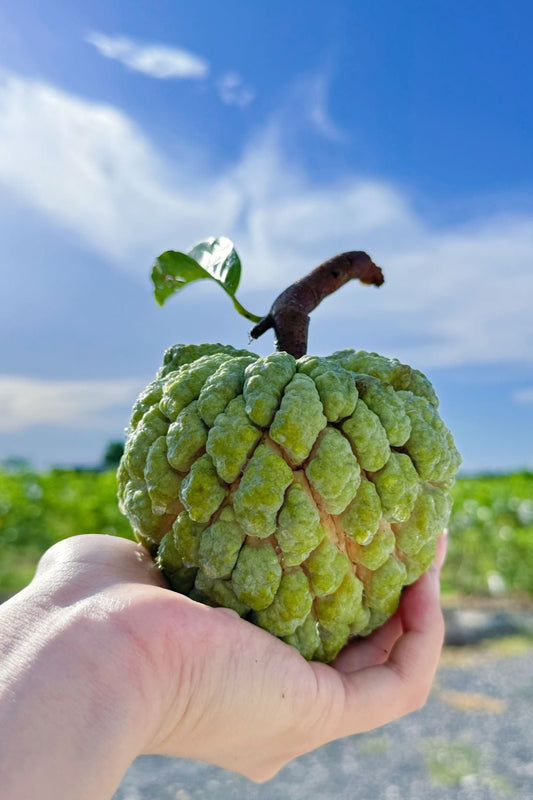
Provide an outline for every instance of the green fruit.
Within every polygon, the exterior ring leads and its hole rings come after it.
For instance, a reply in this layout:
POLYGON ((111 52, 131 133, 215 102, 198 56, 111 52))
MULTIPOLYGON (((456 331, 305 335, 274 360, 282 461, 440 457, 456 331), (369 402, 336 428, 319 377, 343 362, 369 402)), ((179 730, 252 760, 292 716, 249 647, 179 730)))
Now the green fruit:
POLYGON ((170 347, 156 377, 134 405, 125 451, 118 472, 120 508, 128 517, 139 541, 152 552, 172 588, 208 605, 225 605, 298 649, 305 658, 332 661, 350 636, 367 635, 395 612, 403 587, 415 581, 432 562, 438 537, 450 516, 450 491, 460 460, 451 435, 439 416, 437 398, 428 380, 419 371, 374 353, 346 350, 327 357, 304 356, 298 360, 283 351, 261 359, 252 353, 217 344, 170 347))

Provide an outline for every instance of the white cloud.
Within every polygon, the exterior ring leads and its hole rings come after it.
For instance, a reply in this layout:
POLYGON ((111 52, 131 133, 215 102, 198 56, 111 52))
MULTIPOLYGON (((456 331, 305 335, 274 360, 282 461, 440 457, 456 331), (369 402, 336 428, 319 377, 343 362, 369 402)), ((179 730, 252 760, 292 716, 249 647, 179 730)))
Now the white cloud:
POLYGON ((297 141, 304 134, 311 133, 334 144, 341 144, 348 139, 347 133, 334 121, 329 109, 329 97, 331 81, 330 70, 300 76, 287 89, 273 116, 276 123, 284 132, 285 136, 290 136, 297 141))
POLYGON ((515 393, 514 398, 515 402, 522 404, 533 404, 533 388, 526 388, 515 393))
MULTIPOLYGON (((171 247, 185 248, 205 236, 222 233, 235 239, 244 264, 243 291, 268 290, 271 297, 322 260, 343 249, 366 249, 385 270, 386 284, 381 290, 358 295, 356 315, 361 325, 379 329, 384 349, 423 366, 514 360, 532 361, 533 327, 530 299, 533 295, 533 218, 526 214, 478 218, 437 228, 429 224, 415 209, 408 195, 390 182, 350 176, 319 185, 284 155, 282 123, 269 126, 261 136, 249 142, 238 162, 216 172, 204 169, 196 153, 177 162, 162 159, 142 131, 117 109, 83 100, 51 86, 10 76, 0 83, 0 185, 80 236, 88 246, 105 254, 115 265, 146 280, 147 265, 156 253, 171 247)), ((348 289, 329 298, 318 312, 332 319, 349 318, 353 295, 348 289)))
POLYGON ((96 32, 92 32, 85 38, 104 56, 118 61, 133 70, 157 79, 182 79, 189 78, 196 79, 206 77, 209 72, 209 64, 205 59, 180 48, 166 46, 156 43, 141 43, 124 36, 109 36, 96 32))
POLYGON ((221 100, 225 103, 231 105, 236 105, 240 107, 244 107, 250 104, 253 100, 255 96, 255 92, 249 87, 245 85, 241 76, 234 72, 230 72, 221 77, 217 83, 217 86, 221 100))
POLYGON ((342 142, 346 140, 346 135, 339 126, 335 124, 328 109, 328 101, 329 77, 325 74, 319 74, 302 86, 306 94, 308 94, 308 109, 307 114, 313 128, 319 135, 333 142, 342 142))
POLYGON ((174 167, 163 162, 139 129, 124 115, 110 106, 85 101, 44 83, 9 76, 0 83, 0 184, 76 233, 91 246, 122 264, 131 263, 133 269, 146 269, 146 263, 157 251, 182 241, 191 242, 208 234, 215 226, 215 218, 221 222, 221 230, 227 230, 233 213, 234 197, 223 188, 210 187, 204 179, 201 186, 194 189, 193 176, 187 176, 181 167, 177 191, 173 179, 174 167))
POLYGON ((142 387, 142 382, 135 380, 75 380, 61 381, 45 380, 27 377, 0 375, 0 431, 17 431, 36 425, 49 424, 78 429, 91 429, 106 426, 106 413, 119 406, 130 405, 142 387))

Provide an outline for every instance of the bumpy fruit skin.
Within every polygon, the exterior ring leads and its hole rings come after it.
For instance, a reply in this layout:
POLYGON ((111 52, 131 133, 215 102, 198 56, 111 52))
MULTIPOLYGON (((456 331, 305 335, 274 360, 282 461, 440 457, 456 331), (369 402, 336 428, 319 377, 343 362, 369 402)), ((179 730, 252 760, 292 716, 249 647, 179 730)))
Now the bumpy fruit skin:
POLYGON ((287 353, 275 353, 265 358, 218 343, 170 347, 156 377, 134 404, 125 451, 118 474, 120 508, 128 517, 139 541, 150 550, 173 589, 206 604, 227 606, 297 648, 305 658, 331 662, 350 637, 367 635, 395 612, 403 587, 415 581, 433 561, 437 538, 448 521, 451 505, 449 492, 461 460, 450 434, 437 412, 438 401, 430 383, 420 371, 373 353, 345 350, 326 357, 305 356, 297 361, 287 353))

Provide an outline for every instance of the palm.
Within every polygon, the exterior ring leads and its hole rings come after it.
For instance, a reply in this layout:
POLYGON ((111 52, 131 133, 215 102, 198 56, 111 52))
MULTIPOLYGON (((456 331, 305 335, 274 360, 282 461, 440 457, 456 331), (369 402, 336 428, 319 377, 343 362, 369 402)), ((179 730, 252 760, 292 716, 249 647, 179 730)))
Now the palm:
MULTIPOLYGON (((399 611, 387 624, 368 638, 345 647, 333 666, 305 661, 296 650, 228 610, 208 607, 169 590, 146 550, 130 541, 104 536, 75 537, 60 546, 59 566, 71 586, 101 609, 112 609, 131 641, 131 670, 152 731, 147 747, 152 752, 210 761, 260 780, 272 776, 290 759, 335 738, 381 725, 420 705, 426 697, 436 668, 442 640, 442 618, 431 575, 426 574, 404 594, 399 611)), ((58 555, 54 547, 44 558, 40 569, 58 565, 58 555)), ((100 643, 105 653, 106 641, 100 643)))

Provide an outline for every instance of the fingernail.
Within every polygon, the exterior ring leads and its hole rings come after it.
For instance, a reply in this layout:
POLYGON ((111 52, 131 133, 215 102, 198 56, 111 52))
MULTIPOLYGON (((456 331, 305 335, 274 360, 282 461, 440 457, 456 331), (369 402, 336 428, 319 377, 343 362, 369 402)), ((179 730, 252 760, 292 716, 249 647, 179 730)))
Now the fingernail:
POLYGON ((436 565, 432 564, 428 571, 436 598, 440 596, 440 572, 436 565))
POLYGON ((227 616, 235 618, 240 619, 240 616, 237 611, 234 610, 229 608, 223 607, 217 607, 216 611, 227 616))
POLYGON ((446 528, 439 538, 437 544, 436 552, 434 562, 434 566, 439 573, 443 565, 446 557, 448 537, 448 532, 446 528))

